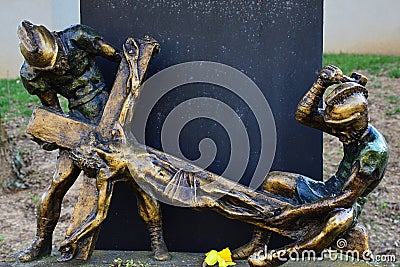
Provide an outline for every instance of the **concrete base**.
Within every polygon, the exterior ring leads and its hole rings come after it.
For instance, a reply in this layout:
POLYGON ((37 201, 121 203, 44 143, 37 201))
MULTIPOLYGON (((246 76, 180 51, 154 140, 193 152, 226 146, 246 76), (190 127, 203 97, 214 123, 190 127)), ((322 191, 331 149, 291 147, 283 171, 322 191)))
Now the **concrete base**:
MULTIPOLYGON (((84 261, 74 260, 62 263, 57 262, 57 258, 59 254, 55 253, 55 255, 43 258, 33 262, 23 264, 18 262, 14 262, 10 263, 6 262, 0 262, 0 267, 51 267, 55 266, 68 267, 107 267, 113 263, 114 259, 120 258, 124 261, 132 259, 136 266, 151 267, 155 266, 164 267, 181 267, 186 266, 188 267, 201 266, 205 256, 201 253, 193 253, 171 252, 172 260, 165 262, 156 261, 152 259, 152 253, 145 251, 95 251, 89 261, 84 261)), ((283 267, 366 267, 377 266, 381 267, 396 266, 400 266, 399 264, 373 264, 362 262, 322 260, 324 261, 291 261, 283 265, 283 267)), ((236 261, 236 267, 248 267, 248 262, 243 260, 241 261, 236 261)))

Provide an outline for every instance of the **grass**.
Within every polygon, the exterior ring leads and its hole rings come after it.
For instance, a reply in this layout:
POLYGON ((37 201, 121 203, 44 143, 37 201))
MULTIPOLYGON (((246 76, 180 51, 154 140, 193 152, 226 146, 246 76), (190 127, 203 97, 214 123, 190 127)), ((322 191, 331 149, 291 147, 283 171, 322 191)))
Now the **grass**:
POLYGON ((34 193, 30 192, 29 191, 29 195, 30 195, 33 202, 35 206, 38 206, 40 203, 40 198, 35 195, 34 193))
POLYGON ((388 97, 390 103, 396 104, 400 103, 400 98, 399 96, 391 95, 388 97))
POLYGON ((391 116, 397 114, 399 114, 400 112, 400 107, 396 108, 395 108, 391 110, 388 110, 386 113, 386 115, 391 116))
POLYGON ((120 258, 115 258, 112 264, 109 264, 109 267, 147 267, 148 265, 147 263, 143 263, 140 261, 135 261, 132 259, 126 260, 124 263, 123 260, 120 258))
MULTIPOLYGON (((26 91, 20 79, 0 79, 0 117, 6 121, 10 119, 18 117, 22 117, 29 118, 31 115, 34 107, 41 104, 37 96, 31 95, 26 91)), ((67 105, 68 105, 67 100, 61 97, 60 101, 62 106, 63 110, 68 110, 67 105)))
POLYGON ((400 97, 395 95, 390 95, 388 98, 388 105, 389 109, 387 110, 386 115, 391 116, 400 113, 400 107, 396 106, 399 104, 400 104, 400 97))
POLYGON ((1 118, 5 118, 5 120, 16 117, 28 117, 31 115, 33 107, 40 104, 38 98, 27 93, 27 92, 24 88, 22 83, 20 79, 14 79, 10 80, 2 79, 0 81, 0 114, 1 118))
POLYGON ((369 55, 343 54, 325 54, 323 58, 324 65, 332 64, 337 66, 341 68, 345 74, 349 75, 355 70, 365 70, 370 72, 375 75, 380 76, 387 76, 391 78, 400 78, 400 57, 398 56, 369 55))

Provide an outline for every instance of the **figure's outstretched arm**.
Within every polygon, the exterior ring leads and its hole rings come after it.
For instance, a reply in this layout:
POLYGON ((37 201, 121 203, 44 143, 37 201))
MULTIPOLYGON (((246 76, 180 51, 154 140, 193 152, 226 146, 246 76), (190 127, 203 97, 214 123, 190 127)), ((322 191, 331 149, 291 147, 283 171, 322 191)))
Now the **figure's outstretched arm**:
POLYGON ((324 67, 319 74, 317 79, 307 93, 303 97, 299 103, 295 115, 297 121, 305 125, 332 134, 331 130, 325 123, 323 115, 325 110, 318 108, 323 98, 324 93, 329 86, 339 83, 343 78, 343 74, 340 69, 332 65, 327 65, 329 66, 324 67))
POLYGON ((94 41, 95 45, 97 48, 99 52, 99 55, 107 59, 115 62, 119 62, 121 60, 121 56, 119 51, 112 45, 101 38, 96 38, 94 41))
POLYGON ((76 25, 67 29, 63 32, 67 37, 79 47, 83 50, 95 55, 100 56, 112 61, 117 62, 121 61, 121 55, 119 50, 110 43, 104 40, 102 36, 93 29, 85 25, 76 25))

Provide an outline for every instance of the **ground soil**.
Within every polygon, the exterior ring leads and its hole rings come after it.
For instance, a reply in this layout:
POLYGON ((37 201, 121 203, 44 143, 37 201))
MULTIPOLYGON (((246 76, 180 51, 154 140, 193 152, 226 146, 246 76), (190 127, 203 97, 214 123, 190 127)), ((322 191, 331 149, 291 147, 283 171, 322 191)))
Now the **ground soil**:
MULTIPOLYGON (((385 77, 377 77, 370 75, 369 96, 369 103, 371 123, 385 135, 390 148, 390 158, 385 177, 377 189, 371 193, 360 221, 366 228, 370 237, 370 247, 375 254, 394 254, 400 259, 400 185, 398 181, 400 169, 399 161, 400 151, 400 112, 395 113, 396 108, 400 108, 400 79, 392 79, 385 77)), ((27 188, 18 188, 11 190, 0 189, 0 261, 6 257, 19 251, 29 245, 35 234, 36 226, 35 212, 41 196, 51 182, 52 173, 54 169, 58 151, 47 152, 43 150, 26 135, 23 130, 28 121, 20 118, 11 120, 4 123, 11 141, 16 148, 14 152, 20 155, 25 166, 22 171, 27 174, 23 181, 27 188)), ((61 218, 54 233, 53 248, 57 249, 64 237, 78 194, 80 186, 80 178, 77 183, 73 186, 64 199, 61 218)), ((340 142, 336 139, 326 135, 324 139, 324 174, 325 178, 334 173, 343 155, 340 142)))

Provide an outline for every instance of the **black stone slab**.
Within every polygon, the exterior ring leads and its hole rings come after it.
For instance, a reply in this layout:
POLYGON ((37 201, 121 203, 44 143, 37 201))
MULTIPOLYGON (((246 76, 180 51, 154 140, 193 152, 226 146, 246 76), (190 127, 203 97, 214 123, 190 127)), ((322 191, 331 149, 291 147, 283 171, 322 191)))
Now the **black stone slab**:
MULTIPOLYGON (((293 114, 300 98, 311 85, 322 63, 322 44, 323 4, 322 0, 286 1, 277 0, 255 1, 187 1, 81 0, 81 23, 94 27, 108 40, 119 46, 130 36, 141 37, 148 34, 160 42, 162 52, 153 59, 149 70, 149 77, 174 64, 196 60, 205 60, 223 63, 242 71, 257 84, 266 98, 274 114, 278 137, 275 158, 272 169, 301 173, 317 179, 322 179, 322 133, 303 126, 294 120, 293 114)), ((198 211, 162 205, 166 240, 171 251, 184 251, 203 252, 212 248, 235 247, 250 239, 252 227, 238 221, 230 220, 210 211, 198 211)), ((161 149, 161 126, 169 111, 188 98, 202 96, 219 99, 238 110, 242 109, 241 119, 246 126, 250 144, 250 161, 240 182, 249 184, 260 156, 260 131, 251 111, 241 100, 227 90, 207 84, 191 84, 170 92, 155 106, 147 126, 146 144, 161 149)), ((143 222, 138 218, 134 194, 121 185, 116 188, 108 218, 103 225, 97 247, 103 249, 149 250, 149 239, 143 222)), ((216 160, 207 169, 219 174, 223 172, 231 153, 229 141, 223 127, 206 119, 191 121, 183 131, 179 141, 186 158, 195 159, 199 156, 198 145, 202 138, 208 137, 214 140, 218 150, 216 160)), ((117 66, 101 60, 101 67, 106 76, 107 82, 111 87, 117 66)), ((280 240, 274 238, 273 243, 279 245, 280 240)))

